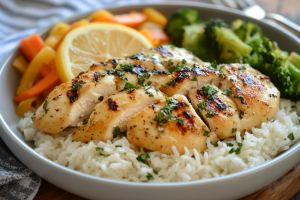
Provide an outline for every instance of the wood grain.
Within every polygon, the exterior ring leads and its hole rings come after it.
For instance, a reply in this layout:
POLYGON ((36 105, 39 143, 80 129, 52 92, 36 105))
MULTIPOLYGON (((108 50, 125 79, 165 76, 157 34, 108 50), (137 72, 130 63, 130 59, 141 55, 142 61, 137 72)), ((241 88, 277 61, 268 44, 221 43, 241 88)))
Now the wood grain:
MULTIPOLYGON (((297 193, 300 189, 300 162, 281 177, 272 183, 258 191, 240 199, 241 200, 264 200, 268 199, 277 200, 288 200, 297 193)), ((300 24, 300 0, 255 0, 259 5, 268 12, 271 12, 280 14, 299 24, 300 24)), ((43 179, 41 186, 35 198, 33 199, 38 200, 84 200, 84 198, 77 196, 59 188, 48 182, 43 179)), ((202 2, 211 2, 208 0, 199 0, 202 2)))

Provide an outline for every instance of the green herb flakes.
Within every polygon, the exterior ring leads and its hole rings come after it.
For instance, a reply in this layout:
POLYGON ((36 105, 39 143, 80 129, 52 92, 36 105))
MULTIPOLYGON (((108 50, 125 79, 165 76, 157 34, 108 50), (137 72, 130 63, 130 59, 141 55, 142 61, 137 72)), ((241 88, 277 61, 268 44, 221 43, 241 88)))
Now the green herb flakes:
POLYGON ((184 102, 185 106, 188 107, 190 106, 188 103, 184 102))
POLYGON ((102 96, 101 95, 98 99, 100 102, 104 100, 104 97, 102 96))
POLYGON ((212 100, 216 99, 215 98, 214 94, 218 92, 218 90, 214 87, 211 85, 206 85, 208 86, 203 86, 202 89, 204 93, 205 94, 206 94, 208 99, 212 100))
POLYGON ((232 134, 236 132, 237 130, 237 128, 233 128, 232 130, 232 134))
POLYGON ((115 145, 116 148, 121 147, 123 146, 121 145, 115 145))
POLYGON ((95 150, 98 151, 104 151, 104 148, 98 147, 96 147, 95 150))
POLYGON ((113 138, 115 138, 119 135, 121 135, 121 132, 119 126, 116 126, 113 131, 113 138))
POLYGON ((291 133, 287 136, 290 140, 294 140, 295 138, 294 139, 294 135, 295 134, 291 133))
POLYGON ((230 88, 228 88, 222 92, 223 95, 227 95, 232 94, 232 92, 230 88))
POLYGON ((146 176, 148 180, 154 180, 154 178, 152 174, 148 173, 147 172, 147 176, 146 176))
POLYGON ((166 100, 166 105, 161 108, 157 115, 154 119, 156 121, 161 125, 168 122, 173 116, 172 113, 172 109, 176 107, 177 107, 178 102, 176 102, 178 101, 172 98, 173 99, 171 99, 167 97, 165 98, 166 100))
POLYGON ((241 70, 246 70, 246 67, 242 65, 240 65, 238 69, 241 70))
POLYGON ((125 83, 124 89, 127 89, 134 88, 134 85, 133 84, 128 82, 124 77, 120 77, 125 83))
POLYGON ((45 112, 45 114, 50 110, 48 109, 47 108, 47 99, 46 99, 43 105, 43 108, 45 112))
POLYGON ((195 75, 194 77, 189 80, 193 81, 198 81, 197 77, 195 75))
POLYGON ((235 145, 231 143, 227 143, 227 146, 232 147, 235 145))
POLYGON ((208 135, 210 132, 205 129, 205 128, 202 129, 206 132, 204 132, 204 136, 208 136, 208 135))
POLYGON ((98 156, 109 157, 110 155, 109 154, 105 154, 99 153, 98 156))
POLYGON ((179 117, 174 120, 177 124, 182 125, 184 123, 184 119, 180 117, 179 117))
POLYGON ((86 125, 88 122, 88 120, 86 119, 83 120, 83 125, 86 125))
POLYGON ((157 175, 159 173, 154 169, 153 168, 153 173, 157 175))
POLYGON ((140 155, 136 158, 138 161, 143 163, 149 166, 149 163, 145 160, 148 158, 150 158, 149 154, 144 152, 142 147, 140 147, 140 150, 142 154, 140 155))
POLYGON ((216 147, 216 143, 214 142, 210 142, 212 146, 213 145, 215 147, 216 147))
POLYGON ((204 101, 203 101, 198 104, 198 108, 200 108, 202 110, 206 110, 206 106, 209 105, 204 101))
POLYGON ((212 118, 215 114, 216 113, 211 110, 207 110, 206 118, 207 117, 208 118, 212 118))

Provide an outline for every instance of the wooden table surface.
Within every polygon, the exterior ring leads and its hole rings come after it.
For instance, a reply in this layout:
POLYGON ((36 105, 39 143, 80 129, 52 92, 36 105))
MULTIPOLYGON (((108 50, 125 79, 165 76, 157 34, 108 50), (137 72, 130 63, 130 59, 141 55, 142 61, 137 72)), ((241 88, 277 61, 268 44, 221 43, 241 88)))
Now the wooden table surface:
MULTIPOLYGON (((258 191, 239 200, 248 200, 252 199, 261 200, 269 199, 280 200, 288 200, 297 193, 300 189, 300 161, 298 164, 285 174, 281 177, 272 183, 258 191)), ((300 24, 300 12, 296 12, 300 10, 300 0, 255 0, 265 11, 280 14, 299 24, 300 24)), ((83 200, 84 198, 77 196, 59 188, 53 185, 45 180, 42 180, 41 186, 34 200, 58 200, 62 199, 83 200)), ((203 2, 210 3, 210 0, 197 0, 203 2)))

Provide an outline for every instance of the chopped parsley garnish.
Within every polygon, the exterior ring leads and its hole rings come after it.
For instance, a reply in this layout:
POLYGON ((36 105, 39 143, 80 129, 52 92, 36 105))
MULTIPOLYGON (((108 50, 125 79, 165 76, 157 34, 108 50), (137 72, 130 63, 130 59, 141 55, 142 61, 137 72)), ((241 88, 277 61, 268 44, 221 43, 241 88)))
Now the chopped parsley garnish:
POLYGON ((194 77, 189 80, 193 81, 198 81, 197 77, 195 75, 194 77))
POLYGON ((154 119, 156 121, 161 125, 168 122, 173 116, 172 113, 172 109, 176 107, 177 107, 178 102, 176 102, 178 101, 172 98, 173 99, 171 99, 167 97, 165 98, 167 102, 166 101, 166 105, 161 108, 157 115, 154 119))
POLYGON ((124 89, 127 89, 134 88, 134 85, 133 84, 128 82, 124 77, 120 77, 125 83, 124 89))
POLYGON ((104 148, 98 147, 96 147, 95 150, 98 151, 104 151, 104 148))
POLYGON ((128 94, 133 92, 135 89, 136 88, 131 88, 127 90, 127 92, 128 94))
POLYGON ((105 72, 103 73, 101 73, 100 76, 104 77, 108 74, 105 72))
POLYGON ((132 95, 131 97, 130 95, 130 99, 133 99, 132 95))
MULTIPOLYGON (((234 149, 236 148, 231 148, 231 151, 230 149, 229 154, 235 153, 237 155, 241 153, 241 149, 243 145, 242 143, 236 142, 236 143, 238 146, 238 148, 234 149)), ((226 145, 231 147, 234 145, 230 143, 229 143, 226 145)))
POLYGON ((208 86, 203 86, 202 89, 204 93, 205 94, 206 94, 208 99, 212 100, 216 99, 215 98, 214 94, 218 92, 216 88, 211 85, 206 85, 208 86))
POLYGON ((154 178, 152 174, 148 173, 147 172, 147 176, 146 176, 148 180, 154 180, 154 178))
POLYGON ((156 174, 158 174, 158 172, 154 169, 153 168, 153 173, 156 174))
POLYGON ((240 65, 238 69, 241 70, 246 70, 246 67, 242 65, 240 65))
POLYGON ((209 105, 204 101, 203 101, 198 104, 198 108, 200 108, 202 110, 206 110, 206 106, 209 105))
POLYGON ((223 67, 225 66, 221 66, 219 70, 219 72, 223 74, 224 70, 223 72, 223 67))
POLYGON ((43 105, 43 108, 45 112, 45 114, 50 110, 48 109, 47 108, 47 99, 46 99, 43 105))
POLYGON ((75 83, 74 83, 72 87, 73 92, 74 91, 80 89, 78 88, 84 84, 84 81, 79 81, 75 83))
POLYGON ((228 88, 222 92, 223 95, 227 95, 232 94, 232 92, 230 88, 228 88))
POLYGON ((232 131, 232 133, 235 133, 237 130, 237 128, 233 128, 232 131))
POLYGON ((217 65, 218 65, 215 59, 212 63, 211 61, 211 67, 213 70, 217 70, 217 65))
POLYGON ((120 69, 123 71, 132 71, 133 67, 133 65, 131 64, 120 64, 120 69))
POLYGON ((295 134, 291 133, 287 136, 290 140, 294 140, 295 138, 294 139, 294 135, 295 134))
POLYGON ((149 86, 153 83, 150 81, 148 81, 147 84, 149 86))
POLYGON ((86 125, 88 122, 88 120, 86 119, 83 120, 83 125, 86 125))
POLYGON ((142 147, 140 147, 140 150, 142 154, 140 155, 136 158, 138 161, 143 163, 149 166, 149 163, 145 160, 148 158, 150 158, 149 154, 144 152, 142 147))
POLYGON ((121 145, 115 145, 116 148, 121 147, 123 146, 121 145))
POLYGON ((166 83, 166 85, 171 86, 173 83, 173 81, 170 81, 166 83))
POLYGON ((186 64, 186 60, 184 58, 182 61, 183 66, 184 65, 186 64))
POLYGON ((116 126, 113 131, 113 138, 115 138, 119 135, 121 135, 121 132, 119 126, 116 126))
POLYGON ((185 102, 186 103, 184 103, 186 107, 187 107, 191 106, 189 104, 185 102))
POLYGON ((208 135, 210 132, 205 129, 205 128, 202 129, 206 132, 204 132, 204 136, 208 136, 208 135))
POLYGON ((155 88, 156 92, 157 92, 161 91, 157 88, 155 88))
POLYGON ((184 119, 180 117, 179 117, 174 120, 177 124, 182 125, 184 123, 184 119))
POLYGON ((98 156, 109 157, 110 155, 109 154, 105 154, 99 153, 98 156))
POLYGON ((208 118, 212 118, 215 114, 212 110, 207 110, 206 118, 207 117, 208 118))
POLYGON ((214 142, 210 142, 212 146, 213 145, 215 147, 216 147, 216 143, 214 142))
POLYGON ((102 96, 101 95, 98 99, 100 102, 103 101, 104 97, 102 96))
POLYGON ((235 145, 231 143, 227 143, 227 146, 232 147, 235 145))
POLYGON ((240 95, 234 97, 244 100, 244 96, 240 95))
POLYGON ((145 92, 148 93, 149 98, 150 97, 154 97, 153 93, 149 92, 145 92))

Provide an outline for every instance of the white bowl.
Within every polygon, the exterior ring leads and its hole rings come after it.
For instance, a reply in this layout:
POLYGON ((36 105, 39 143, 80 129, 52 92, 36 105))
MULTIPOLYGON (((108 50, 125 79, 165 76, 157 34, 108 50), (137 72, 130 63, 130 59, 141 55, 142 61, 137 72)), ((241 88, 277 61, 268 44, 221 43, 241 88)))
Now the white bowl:
MULTIPOLYGON (((24 141, 24 137, 21 132, 12 127, 20 120, 15 114, 16 105, 12 101, 21 76, 12 67, 12 62, 20 53, 17 47, 1 61, 0 82, 0 89, 1 93, 0 104, 0 121, 2 129, 1 133, 1 137, 14 154, 28 167, 40 176, 55 185, 74 194, 90 199, 170 199, 174 200, 189 199, 234 199, 242 197, 258 190, 270 183, 282 175, 296 164, 300 159, 300 141, 296 142, 290 149, 268 162, 257 167, 244 171, 222 177, 201 180, 188 182, 168 183, 140 183, 120 181, 97 177, 78 172, 59 165, 41 156, 32 149, 33 144, 24 141)), ((116 14, 126 13, 133 9, 139 11, 148 6, 153 7, 169 17, 173 11, 179 8, 186 7, 199 10, 201 19, 206 20, 213 18, 221 18, 229 23, 235 19, 239 18, 257 23, 268 37, 278 42, 279 46, 284 50, 300 52, 300 40, 290 32, 277 25, 271 24, 266 21, 262 20, 261 21, 245 16, 242 12, 230 9, 217 7, 209 4, 194 2, 175 2, 135 5, 123 5, 116 7, 109 7, 108 10, 116 14)), ((91 13, 87 13, 71 18, 66 22, 71 22, 89 15, 91 13)), ((39 32, 42 36, 46 35, 50 27, 39 32)))

